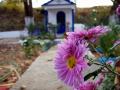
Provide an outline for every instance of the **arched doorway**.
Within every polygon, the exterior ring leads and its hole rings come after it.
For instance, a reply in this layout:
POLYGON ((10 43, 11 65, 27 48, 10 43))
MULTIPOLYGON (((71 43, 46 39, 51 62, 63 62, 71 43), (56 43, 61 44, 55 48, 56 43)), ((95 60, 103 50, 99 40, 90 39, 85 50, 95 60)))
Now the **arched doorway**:
POLYGON ((61 11, 57 13, 57 26, 58 24, 57 33, 59 34, 63 34, 65 31, 65 27, 66 29, 65 25, 66 27, 65 22, 65 13, 61 11))

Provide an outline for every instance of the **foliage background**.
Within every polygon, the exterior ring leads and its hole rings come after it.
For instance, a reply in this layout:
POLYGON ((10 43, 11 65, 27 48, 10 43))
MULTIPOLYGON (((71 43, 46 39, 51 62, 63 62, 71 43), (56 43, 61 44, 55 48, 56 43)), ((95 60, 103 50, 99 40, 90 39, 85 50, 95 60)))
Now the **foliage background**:
MULTIPOLYGON (((9 31, 13 30, 11 31, 16 30, 23 30, 24 26, 24 22, 25 24, 24 19, 24 15, 25 17, 24 12, 24 8, 22 3, 14 3, 8 2, 10 3, 0 3, 0 31, 9 31)), ((42 9, 39 8, 37 9, 33 9, 34 17, 35 22, 40 22, 44 19, 42 19, 43 17, 44 16, 40 14, 40 10, 42 9)))
POLYGON ((77 9, 76 18, 76 22, 78 23, 82 23, 87 25, 90 26, 96 25, 103 24, 107 25, 108 23, 108 19, 110 18, 108 18, 110 15, 111 6, 95 6, 97 7, 87 8, 79 8, 77 9))
MULTIPOLYGON (((18 30, 22 30, 24 27, 24 10, 23 3, 19 2, 20 3, 13 2, 9 2, 5 3, 1 2, 0 5, 0 31, 5 31, 18 30)), ((111 6, 98 6, 100 7, 86 8, 77 8, 77 10, 75 20, 76 23, 80 23, 85 24, 89 26, 101 24, 102 21, 102 24, 108 24, 108 17, 110 14, 111 6)), ((44 21, 43 16, 44 18, 43 14, 40 13, 42 9, 43 8, 35 8, 37 9, 33 9, 33 13, 35 22, 37 23, 42 22, 44 21)))

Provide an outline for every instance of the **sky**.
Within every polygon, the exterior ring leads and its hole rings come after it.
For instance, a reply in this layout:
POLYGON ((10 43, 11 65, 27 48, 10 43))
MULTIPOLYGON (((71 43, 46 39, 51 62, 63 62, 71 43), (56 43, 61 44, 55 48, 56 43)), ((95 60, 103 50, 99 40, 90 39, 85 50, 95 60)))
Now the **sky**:
MULTIPOLYGON (((76 0, 77 5, 77 7, 83 8, 86 7, 101 6, 107 6, 105 5, 109 6, 107 5, 112 5, 112 4, 111 0, 76 0)), ((33 0, 33 7, 40 7, 40 6, 50 0, 33 0)), ((70 0, 74 2, 75 0, 70 0)))

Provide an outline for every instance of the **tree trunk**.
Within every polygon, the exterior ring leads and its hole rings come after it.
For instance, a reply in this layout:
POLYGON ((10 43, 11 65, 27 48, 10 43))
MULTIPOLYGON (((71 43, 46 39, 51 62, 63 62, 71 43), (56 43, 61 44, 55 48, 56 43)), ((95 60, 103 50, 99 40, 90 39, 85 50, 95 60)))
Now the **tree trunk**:
MULTIPOLYGON (((111 8, 111 12, 110 10, 111 15, 116 15, 116 10, 117 8, 120 4, 120 0, 110 0, 113 2, 113 6, 111 8)), ((120 16, 118 15, 117 14, 118 20, 119 18, 118 23, 120 23, 120 16)))
POLYGON ((32 5, 32 0, 24 0, 24 4, 25 16, 25 26, 29 26, 32 22, 34 24, 33 12, 32 5))
POLYGON ((32 0, 24 0, 24 4, 25 16, 33 17, 32 2, 32 0))

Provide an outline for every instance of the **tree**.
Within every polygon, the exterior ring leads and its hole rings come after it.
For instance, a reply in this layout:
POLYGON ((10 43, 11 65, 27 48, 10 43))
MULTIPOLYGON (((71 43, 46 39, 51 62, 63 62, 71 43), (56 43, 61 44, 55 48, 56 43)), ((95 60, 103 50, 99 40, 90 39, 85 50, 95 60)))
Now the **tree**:
POLYGON ((32 4, 32 0, 23 0, 25 13, 25 16, 32 17, 33 17, 33 13, 32 4))
POLYGON ((120 4, 120 0, 110 0, 113 2, 113 6, 111 7, 110 14, 111 14, 110 19, 112 22, 113 23, 120 24, 120 16, 116 14, 116 10, 117 8, 120 4))
POLYGON ((32 23, 34 23, 33 14, 32 4, 32 0, 3 0, 4 3, 9 4, 9 3, 16 4, 20 4, 22 2, 24 6, 25 18, 25 26, 27 26, 31 24, 32 23))
POLYGON ((32 0, 23 0, 24 5, 25 17, 25 25, 27 26, 31 24, 32 23, 34 23, 33 13, 32 4, 32 0))
POLYGON ((119 4, 120 6, 120 0, 110 0, 113 2, 113 6, 111 8, 111 14, 114 14, 116 10, 116 9, 118 6, 119 4))

